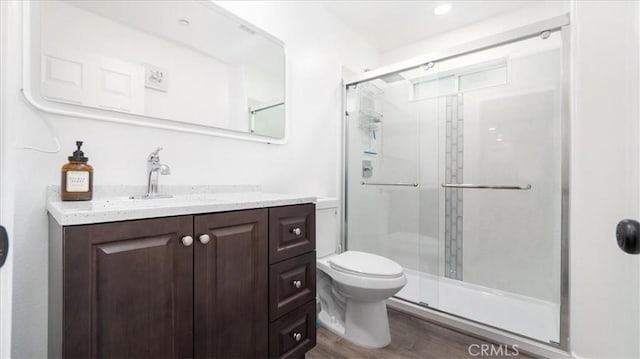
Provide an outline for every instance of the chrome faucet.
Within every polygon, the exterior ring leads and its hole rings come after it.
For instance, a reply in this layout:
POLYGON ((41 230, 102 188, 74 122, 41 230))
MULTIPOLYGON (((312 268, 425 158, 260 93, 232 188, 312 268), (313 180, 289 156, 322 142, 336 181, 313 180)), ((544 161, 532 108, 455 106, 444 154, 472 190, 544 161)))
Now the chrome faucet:
POLYGON ((147 191, 146 195, 139 197, 142 198, 168 198, 173 197, 170 195, 164 195, 158 193, 158 179, 159 175, 169 175, 171 172, 169 166, 160 163, 159 154, 159 151, 163 149, 160 147, 153 152, 148 156, 147 163, 148 184, 147 191))

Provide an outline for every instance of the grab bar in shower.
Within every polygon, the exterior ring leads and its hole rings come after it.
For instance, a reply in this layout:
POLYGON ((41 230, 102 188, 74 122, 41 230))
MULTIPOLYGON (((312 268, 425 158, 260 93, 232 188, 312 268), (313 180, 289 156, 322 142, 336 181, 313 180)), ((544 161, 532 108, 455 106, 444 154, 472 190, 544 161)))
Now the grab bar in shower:
POLYGON ((418 187, 419 183, 404 183, 400 182, 396 183, 390 183, 372 182, 368 182, 362 181, 361 183, 362 185, 375 186, 401 186, 414 187, 418 187))
POLYGON ((512 185, 490 184, 485 185, 477 184, 461 184, 449 183, 445 183, 440 186, 447 188, 475 189, 486 189, 509 190, 529 190, 532 188, 531 184, 519 185, 512 185))

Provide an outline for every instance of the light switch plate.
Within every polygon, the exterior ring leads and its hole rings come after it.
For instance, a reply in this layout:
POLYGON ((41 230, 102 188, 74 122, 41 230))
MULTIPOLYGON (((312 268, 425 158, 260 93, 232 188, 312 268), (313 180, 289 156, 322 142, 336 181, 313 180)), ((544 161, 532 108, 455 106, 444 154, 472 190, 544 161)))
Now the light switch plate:
POLYGON ((145 64, 145 87, 165 92, 169 91, 168 90, 168 72, 166 69, 158 67, 153 65, 145 64))

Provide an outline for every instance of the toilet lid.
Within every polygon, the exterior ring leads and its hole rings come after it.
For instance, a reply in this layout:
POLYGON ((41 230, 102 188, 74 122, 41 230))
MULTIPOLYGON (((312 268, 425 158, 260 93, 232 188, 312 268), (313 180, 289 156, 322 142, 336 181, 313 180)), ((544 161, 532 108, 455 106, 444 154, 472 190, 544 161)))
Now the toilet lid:
POLYGON ((387 258, 373 254, 355 251, 347 251, 334 257, 329 260, 331 267, 336 270, 361 275, 388 278, 395 278, 401 276, 403 272, 403 268, 397 263, 387 258))

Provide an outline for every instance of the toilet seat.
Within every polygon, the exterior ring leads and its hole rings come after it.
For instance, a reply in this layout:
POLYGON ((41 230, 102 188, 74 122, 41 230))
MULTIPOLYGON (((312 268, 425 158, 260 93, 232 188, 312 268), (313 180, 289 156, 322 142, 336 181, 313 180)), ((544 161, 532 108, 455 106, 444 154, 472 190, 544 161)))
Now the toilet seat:
POLYGON ((334 270, 349 274, 372 278, 391 279, 403 276, 403 268, 397 263, 387 258, 380 256, 374 254, 356 251, 347 251, 343 253, 329 258, 329 264, 334 270))
MULTIPOLYGON (((348 263, 344 263, 351 258, 350 251, 346 251, 341 254, 335 254, 325 257, 317 259, 317 268, 328 275, 336 281, 344 285, 362 288, 373 289, 385 289, 405 286, 407 280, 401 266, 399 275, 395 275, 394 271, 387 271, 387 277, 373 274, 364 274, 355 270, 353 266, 348 263), (335 260, 341 256, 344 260, 335 260)), ((373 271, 367 266, 365 271, 373 271)), ((364 253, 366 255, 376 256, 372 254, 364 253)), ((387 259, 389 261, 397 265, 397 263, 387 259)), ((369 263, 380 263, 378 261, 369 263)), ((363 270, 364 267, 359 267, 363 270)))

